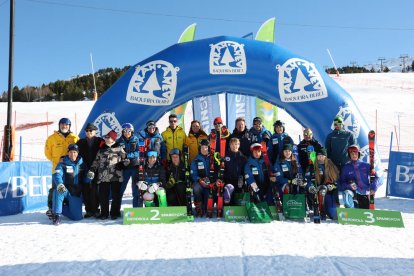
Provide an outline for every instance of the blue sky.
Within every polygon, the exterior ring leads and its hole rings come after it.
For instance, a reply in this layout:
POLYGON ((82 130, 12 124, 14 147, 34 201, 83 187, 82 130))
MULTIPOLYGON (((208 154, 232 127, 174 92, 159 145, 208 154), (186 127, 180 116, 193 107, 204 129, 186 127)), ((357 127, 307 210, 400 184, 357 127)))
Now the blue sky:
MULTIPOLYGON (((409 0, 379 1, 366 0, 330 1, 245 1, 241 0, 219 1, 215 0, 203 1, 167 1, 153 0, 149 1, 73 0, 15 0, 15 42, 14 85, 21 87, 27 85, 39 85, 60 79, 68 79, 79 74, 91 73, 90 55, 92 51, 95 70, 110 67, 121 67, 135 64, 175 43, 184 29, 192 23, 197 23, 196 39, 225 35, 240 37, 251 32, 256 33, 262 23, 272 17, 276 17, 276 43, 314 62, 319 66, 332 65, 326 50, 329 48, 338 66, 349 65, 351 61, 356 61, 360 65, 377 63, 378 57, 395 58, 403 54, 414 55, 414 2, 409 0)), ((0 0, 0 91, 7 91, 9 39, 9 0, 0 0)))

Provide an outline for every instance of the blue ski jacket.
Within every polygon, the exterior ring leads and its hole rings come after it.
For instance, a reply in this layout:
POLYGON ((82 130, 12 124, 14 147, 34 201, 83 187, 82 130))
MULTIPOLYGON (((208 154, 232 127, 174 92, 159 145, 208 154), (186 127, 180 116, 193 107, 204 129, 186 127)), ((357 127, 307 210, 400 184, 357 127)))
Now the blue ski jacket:
POLYGON ((82 157, 78 156, 78 157, 75 161, 71 161, 69 157, 65 156, 62 162, 58 163, 52 177, 57 186, 59 184, 64 184, 67 189, 72 196, 80 197, 82 190, 82 186, 85 180, 85 176, 87 169, 86 165, 83 161, 82 157))
POLYGON ((197 182, 200 178, 207 177, 209 176, 210 164, 210 156, 205 156, 201 154, 198 154, 193 160, 191 163, 190 167, 191 171, 190 172, 193 182, 197 182))
POLYGON ((139 139, 140 141, 144 141, 146 139, 150 139, 150 143, 148 151, 149 150, 153 150, 157 152, 159 157, 162 159, 160 160, 166 160, 167 156, 166 147, 164 140, 159 132, 158 127, 153 134, 151 134, 147 131, 147 127, 145 129, 139 132, 139 139))
POLYGON ((357 186, 356 193, 363 195, 369 195, 370 190, 377 191, 378 187, 378 177, 376 174, 373 183, 369 183, 370 173, 370 164, 359 160, 355 161, 351 161, 346 164, 342 169, 341 173, 340 182, 342 190, 352 190, 350 183, 354 182, 357 186))
MULTIPOLYGON (((280 134, 276 133, 272 135, 270 140, 267 144, 268 150, 268 154, 272 164, 274 164, 278 160, 283 148, 283 141, 285 137, 289 136, 288 133, 284 132, 280 134)), ((289 144, 293 145, 294 143, 292 139, 290 139, 289 144)))
POLYGON ((118 141, 116 141, 119 145, 126 153, 126 158, 130 159, 130 163, 127 168, 131 168, 137 165, 138 165, 139 151, 139 138, 134 135, 132 135, 129 140, 122 135, 121 137, 116 140, 118 141))

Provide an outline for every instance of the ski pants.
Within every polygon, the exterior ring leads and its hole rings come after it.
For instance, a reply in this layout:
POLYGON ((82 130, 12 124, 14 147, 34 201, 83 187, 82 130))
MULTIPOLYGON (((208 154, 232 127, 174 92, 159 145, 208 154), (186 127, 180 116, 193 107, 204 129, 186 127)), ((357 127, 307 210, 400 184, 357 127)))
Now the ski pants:
POLYGON ((52 193, 52 209, 54 214, 62 214, 72 220, 79 220, 83 219, 82 210, 82 198, 80 197, 72 196, 67 189, 64 193, 58 193, 56 189, 54 189, 52 193), (63 203, 66 198, 68 201, 68 205, 63 207, 63 203))

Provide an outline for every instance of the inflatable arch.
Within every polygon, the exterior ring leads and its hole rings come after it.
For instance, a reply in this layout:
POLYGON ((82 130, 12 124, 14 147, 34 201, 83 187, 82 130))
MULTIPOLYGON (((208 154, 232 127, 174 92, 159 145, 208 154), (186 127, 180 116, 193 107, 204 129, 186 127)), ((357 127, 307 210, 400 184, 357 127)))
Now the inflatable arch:
POLYGON ((94 122, 101 134, 105 134, 111 128, 121 134, 121 123, 131 122, 137 130, 145 127, 145 122, 150 119, 157 120, 170 110, 196 97, 226 92, 255 96, 284 109, 303 126, 312 128, 315 138, 324 143, 326 135, 333 129, 332 120, 337 115, 342 115, 345 120, 344 125, 356 137, 366 162, 368 158, 367 134, 370 129, 350 95, 320 68, 311 62, 272 43, 225 36, 211 38, 176 44, 154 55, 131 67, 95 104, 86 122, 94 122))

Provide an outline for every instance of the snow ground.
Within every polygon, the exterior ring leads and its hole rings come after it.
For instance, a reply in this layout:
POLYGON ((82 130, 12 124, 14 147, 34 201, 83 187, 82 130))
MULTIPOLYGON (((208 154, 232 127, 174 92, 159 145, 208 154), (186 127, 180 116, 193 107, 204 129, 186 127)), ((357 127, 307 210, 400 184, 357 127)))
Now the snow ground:
MULTIPOLYGON (((384 185, 378 194, 376 208, 402 211, 405 229, 341 225, 329 221, 320 225, 292 221, 282 222, 274 221, 268 224, 228 223, 214 219, 198 219, 193 223, 146 225, 123 225, 121 220, 103 222, 93 219, 74 222, 64 218, 61 226, 52 226, 43 212, 26 213, 13 216, 0 217, 0 275, 143 275, 182 275, 195 272, 201 275, 273 275, 277 274, 296 275, 308 274, 341 275, 410 275, 414 269, 414 200, 382 197, 386 194, 384 185)), ((411 152, 413 148, 411 140, 413 112, 410 107, 414 90, 414 79, 412 74, 377 74, 343 75, 338 81, 354 98, 360 108, 364 106, 364 115, 370 125, 375 121, 375 110, 379 110, 378 125, 379 144, 384 144, 383 157, 387 158, 390 133, 397 121, 396 112, 400 112, 401 134, 401 148, 411 152)), ((13 108, 19 112, 26 123, 43 117, 46 111, 55 123, 48 127, 51 134, 59 118, 75 113, 79 130, 93 104, 89 102, 50 103, 14 103, 13 108)), ((36 156, 34 160, 43 158, 43 145, 47 132, 45 126, 18 132, 16 136, 22 135, 30 144, 30 153, 36 156)), ((301 128, 286 114, 279 114, 294 135, 301 134, 301 128)), ((131 207, 131 197, 125 197, 122 208, 131 207)), ((6 114, 6 108, 4 102, 0 106, 1 114, 6 114)), ((1 117, 0 121, 4 126, 5 118, 1 117)))

